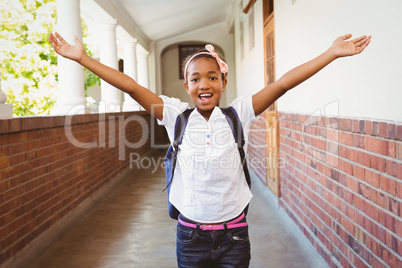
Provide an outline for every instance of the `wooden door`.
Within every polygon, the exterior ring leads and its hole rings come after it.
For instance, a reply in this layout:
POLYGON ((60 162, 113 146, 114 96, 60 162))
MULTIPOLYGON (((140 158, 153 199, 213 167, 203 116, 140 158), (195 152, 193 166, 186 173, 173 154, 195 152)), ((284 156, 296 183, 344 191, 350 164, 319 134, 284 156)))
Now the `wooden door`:
MULTIPOLYGON (((266 124, 266 155, 268 160, 267 163, 267 172, 266 185, 280 198, 280 177, 278 165, 279 165, 279 137, 277 105, 275 101, 265 112, 266 124)), ((274 13, 272 12, 264 21, 264 37, 265 71, 265 84, 267 85, 275 81, 275 64, 274 19, 274 13)))

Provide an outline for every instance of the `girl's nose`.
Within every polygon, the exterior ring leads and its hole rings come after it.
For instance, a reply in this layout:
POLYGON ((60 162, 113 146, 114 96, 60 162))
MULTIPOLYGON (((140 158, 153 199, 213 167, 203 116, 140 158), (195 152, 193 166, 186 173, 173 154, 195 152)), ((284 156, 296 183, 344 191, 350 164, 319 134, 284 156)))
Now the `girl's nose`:
POLYGON ((200 84, 200 89, 208 89, 210 86, 210 80, 208 79, 201 79, 200 84))

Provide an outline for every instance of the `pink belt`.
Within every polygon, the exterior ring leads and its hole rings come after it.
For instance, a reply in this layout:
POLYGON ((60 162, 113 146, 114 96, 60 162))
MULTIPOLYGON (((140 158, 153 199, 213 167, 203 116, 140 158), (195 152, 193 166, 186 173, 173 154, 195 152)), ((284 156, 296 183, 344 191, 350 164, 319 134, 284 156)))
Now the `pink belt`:
POLYGON ((196 224, 188 223, 180 219, 180 216, 178 220, 182 225, 192 228, 198 228, 204 230, 219 230, 230 229, 247 226, 248 224, 247 222, 237 223, 245 217, 244 212, 239 216, 239 217, 230 222, 225 223, 216 225, 208 225, 196 224))

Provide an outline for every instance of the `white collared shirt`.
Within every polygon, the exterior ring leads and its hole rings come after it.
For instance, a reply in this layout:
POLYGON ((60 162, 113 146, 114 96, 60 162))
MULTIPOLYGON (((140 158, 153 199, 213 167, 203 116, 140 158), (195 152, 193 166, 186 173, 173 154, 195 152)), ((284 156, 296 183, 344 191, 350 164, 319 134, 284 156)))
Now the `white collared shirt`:
MULTIPOLYGON (((227 120, 219 107, 215 107, 208 121, 195 109, 190 115, 179 150, 172 184, 170 190, 170 202, 187 218, 196 222, 213 223, 227 221, 239 215, 251 200, 252 195, 246 181, 237 146, 227 120)), ((163 120, 157 122, 166 128, 170 141, 173 143, 175 123, 178 115, 189 108, 189 104, 182 102, 178 99, 159 96, 164 100, 163 120)), ((230 104, 236 111, 242 123, 246 144, 244 148, 246 152, 247 150, 249 124, 255 119, 251 96, 237 98, 230 104)))

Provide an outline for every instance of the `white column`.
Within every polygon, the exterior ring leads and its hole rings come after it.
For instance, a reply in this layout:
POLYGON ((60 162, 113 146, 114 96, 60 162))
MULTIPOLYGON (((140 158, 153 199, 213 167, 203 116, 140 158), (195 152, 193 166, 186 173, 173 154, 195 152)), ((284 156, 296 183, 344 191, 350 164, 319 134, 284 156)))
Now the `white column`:
MULTIPOLYGON (((128 42, 124 43, 124 73, 131 77, 132 78, 136 81, 137 81, 137 62, 136 49, 137 41, 130 41, 132 42, 128 42)), ((123 111, 139 111, 141 107, 140 106, 129 94, 125 93, 124 94, 124 98, 123 111)))
MULTIPOLYGON (((116 43, 116 21, 112 22, 104 22, 100 23, 99 28, 99 40, 101 40, 100 55, 100 62, 110 67, 118 70, 117 44, 116 43)), ((101 101, 99 105, 99 112, 121 112, 121 91, 101 79, 101 101)))
POLYGON ((7 119, 12 118, 12 105, 10 104, 6 104, 7 98, 6 94, 1 90, 1 67, 0 70, 0 119, 7 119))
POLYGON ((149 53, 146 51, 139 51, 139 53, 137 53, 138 62, 137 63, 138 71, 137 69, 138 80, 137 82, 142 86, 148 89, 149 89, 149 82, 148 63, 148 57, 149 53))
MULTIPOLYGON (((85 113, 85 108, 86 102, 84 84, 84 74, 83 67, 77 63, 59 56, 58 57, 58 69, 59 91, 57 101, 55 107, 52 112, 54 114, 70 114, 85 113)), ((62 35, 65 40, 71 44, 74 44, 74 36, 76 36, 82 41, 82 34, 80 10, 80 0, 57 0, 57 31, 62 35)))

